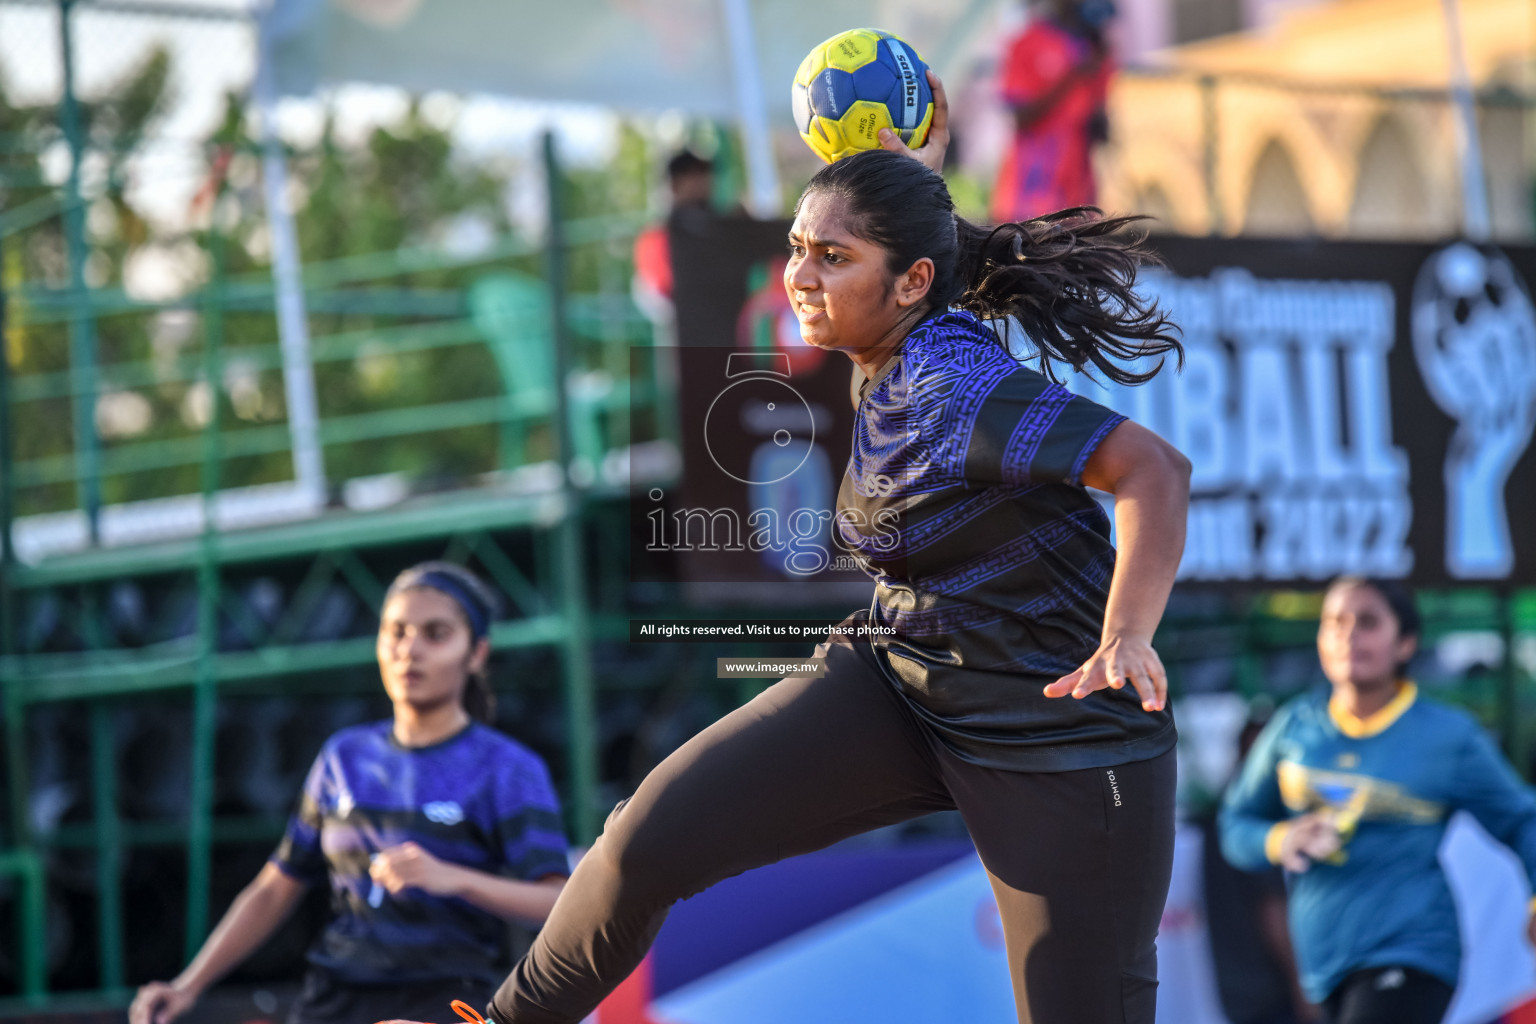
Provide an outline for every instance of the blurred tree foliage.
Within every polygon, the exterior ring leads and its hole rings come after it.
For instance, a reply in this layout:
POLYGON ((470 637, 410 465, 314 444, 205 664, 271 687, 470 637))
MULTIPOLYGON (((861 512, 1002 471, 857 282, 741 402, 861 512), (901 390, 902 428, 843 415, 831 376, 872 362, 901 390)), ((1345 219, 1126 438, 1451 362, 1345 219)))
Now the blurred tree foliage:
MULTIPOLYGON (((86 129, 89 256, 86 275, 98 308, 99 395, 96 414, 103 452, 147 441, 182 442, 191 462, 106 475, 102 494, 107 503, 197 492, 201 486, 196 441, 216 393, 226 439, 274 450, 226 458, 220 466, 221 487, 291 480, 283 384, 271 291, 271 242, 262 187, 262 162, 243 97, 228 96, 222 121, 199 148, 207 177, 182 224, 153 224, 131 203, 132 161, 154 137, 156 119, 169 105, 170 59, 157 49, 82 110, 86 129), (213 389, 203 379, 203 345, 216 304, 221 329, 223 377, 213 389)), ((486 342, 468 327, 467 289, 483 275, 510 272, 542 279, 543 254, 506 255, 518 233, 509 215, 516 188, 542 188, 538 149, 496 161, 469 162, 453 146, 453 126, 411 101, 403 116, 353 143, 332 115, 313 146, 287 149, 288 182, 304 269, 317 396, 323 420, 500 396, 505 385, 486 342), (459 323, 465 328, 452 343, 423 348, 416 340, 459 323)), ((10 302, 5 344, 13 375, 14 459, 20 463, 53 457, 68 459, 73 449, 70 399, 61 392, 69 366, 67 252, 61 215, 0 235, 0 271, 10 302)), ((501 466, 500 435, 495 425, 432 429, 429 421, 420 433, 326 446, 327 475, 333 482, 384 472, 405 472, 421 487, 448 486, 501 466)), ((44 155, 63 141, 56 107, 12 104, 0 82, 0 217, 61 197, 44 155)), ((570 169, 562 177, 568 218, 637 217, 646 211, 661 159, 641 133, 626 125, 605 167, 570 169)), ((576 247, 567 261, 571 292, 608 294, 619 315, 606 332, 588 325, 572 362, 591 367, 602 361, 600 335, 640 340, 629 313, 630 241, 624 238, 576 247)), ((19 515, 76 507, 74 483, 31 485, 24 478, 16 496, 19 515)), ((536 430, 528 436, 528 458, 537 459, 548 446, 536 430)))
MULTIPOLYGON (((66 147, 56 105, 19 105, 12 102, 0 76, 0 212, 29 227, 0 235, 0 280, 8 297, 5 351, 18 385, 28 375, 66 372, 69 368, 68 327, 64 308, 32 309, 42 289, 66 289, 70 281, 61 192, 44 172, 44 155, 66 147)), ((124 198, 122 185, 128 162, 153 119, 169 101, 170 59, 165 49, 153 49, 101 98, 78 103, 83 144, 88 155, 82 163, 82 175, 107 185, 85 208, 90 253, 85 266, 87 285, 95 287, 120 279, 125 260, 150 237, 149 225, 124 198)), ((13 459, 69 456, 74 446, 71 404, 67 394, 31 401, 12 409, 13 459)), ((97 329, 98 360, 105 365, 144 357, 148 339, 143 323, 118 319, 100 322, 97 329)), ((75 506, 74 484, 54 483, 25 489, 18 494, 18 513, 75 506)), ((107 481, 107 500, 121 499, 114 481, 107 481)))

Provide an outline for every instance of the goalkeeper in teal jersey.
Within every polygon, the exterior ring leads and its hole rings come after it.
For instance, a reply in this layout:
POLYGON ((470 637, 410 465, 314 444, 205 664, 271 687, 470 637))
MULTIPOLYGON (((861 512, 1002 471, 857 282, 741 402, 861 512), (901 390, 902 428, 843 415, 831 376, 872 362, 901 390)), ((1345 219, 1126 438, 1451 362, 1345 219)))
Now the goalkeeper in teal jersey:
MULTIPOLYGON (((1389 582, 1348 578, 1336 581, 1326 593, 1318 638, 1319 658, 1333 691, 1308 693, 1281 708, 1258 739, 1225 799, 1220 822, 1222 850, 1233 865, 1253 870, 1276 863, 1287 870, 1290 925, 1303 987, 1310 999, 1322 1004, 1328 1024, 1437 1024, 1450 1002, 1459 972, 1461 950, 1455 908, 1437 853, 1450 814, 1463 809, 1520 857, 1528 876, 1536 883, 1536 797, 1519 779, 1480 726, 1465 713, 1424 698, 1402 673, 1416 646, 1419 623, 1409 592, 1389 582)), ((1536 917, 1527 934, 1536 943, 1536 917)))

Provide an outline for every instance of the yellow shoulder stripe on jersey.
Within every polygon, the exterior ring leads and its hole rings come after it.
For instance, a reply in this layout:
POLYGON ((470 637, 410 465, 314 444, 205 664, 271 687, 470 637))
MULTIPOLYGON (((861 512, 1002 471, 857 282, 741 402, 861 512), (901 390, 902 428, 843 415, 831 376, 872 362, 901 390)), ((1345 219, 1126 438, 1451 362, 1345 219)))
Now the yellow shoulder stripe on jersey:
POLYGON ((1404 681, 1391 701, 1377 712, 1363 718, 1357 716, 1344 707, 1342 701, 1336 696, 1330 698, 1328 708, 1330 716, 1340 731, 1350 738, 1365 738, 1377 735, 1389 727, 1408 710, 1417 698, 1417 686, 1411 681, 1404 681))

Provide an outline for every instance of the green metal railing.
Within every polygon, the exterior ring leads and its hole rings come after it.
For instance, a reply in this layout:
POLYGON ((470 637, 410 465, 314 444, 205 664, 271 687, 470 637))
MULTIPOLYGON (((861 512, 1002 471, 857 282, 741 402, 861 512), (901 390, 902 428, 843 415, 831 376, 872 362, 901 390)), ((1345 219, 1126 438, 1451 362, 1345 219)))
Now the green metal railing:
MULTIPOLYGON (((583 524, 591 503, 626 499, 625 487, 562 471, 554 491, 459 493, 449 500, 420 499, 377 512, 334 515, 221 534, 213 511, 236 459, 287 452, 292 442, 286 424, 243 426, 228 423, 220 385, 232 360, 255 372, 278 371, 283 359, 276 342, 230 347, 225 336, 229 317, 272 316, 275 289, 265 277, 225 275, 222 235, 211 230, 205 239, 212 266, 208 285, 173 302, 142 302, 114 289, 86 289, 78 274, 61 290, 29 283, 0 298, 0 331, 68 324, 73 340, 70 369, 17 376, 0 357, 0 661, 8 760, 9 850, 0 843, 0 872, 20 880, 17 923, 24 995, 35 1003, 45 997, 43 867, 55 847, 88 845, 96 854, 99 991, 121 996, 126 986, 122 871, 128 849, 171 841, 187 848, 186 952, 191 956, 207 933, 213 845, 222 838, 271 835, 280 822, 219 819, 212 804, 219 691, 231 685, 284 689, 319 672, 369 665, 375 655, 369 638, 303 642, 298 634, 312 603, 329 583, 342 579, 365 605, 376 606, 386 583, 369 561, 396 545, 439 538, 445 558, 475 558, 514 603, 514 617, 492 628, 497 650, 547 646, 559 653, 566 718, 566 786, 573 835, 584 843, 595 837, 598 817, 591 618, 583 524), (125 821, 120 814, 112 714, 119 701, 178 690, 191 696, 191 788, 184 822, 125 821), (177 437, 110 443, 90 451, 16 453, 10 424, 64 400, 73 405, 76 436, 93 437, 95 400, 105 390, 143 389, 207 381, 214 396, 202 427, 177 437), (29 821, 28 709, 62 701, 84 701, 89 720, 92 820, 38 835, 29 821), (117 548, 98 545, 103 480, 183 467, 196 470, 203 527, 194 537, 117 548), (106 580, 188 580, 198 596, 193 636, 129 648, 114 643, 102 617, 101 588, 106 580), (97 366, 92 344, 98 324, 170 311, 193 310, 201 321, 201 352, 97 366), (88 549, 23 565, 12 543, 18 508, 37 506, 36 492, 59 485, 71 486, 90 523, 88 549), (254 621, 229 588, 226 576, 283 560, 306 568, 286 614, 271 626, 254 621), (65 595, 76 615, 85 649, 59 653, 29 649, 16 630, 19 603, 43 595, 65 595), (502 538, 533 534, 538 566, 520 565, 502 538), (220 650, 220 620, 235 620, 251 650, 220 650)), ((486 428, 495 458, 484 470, 508 470, 546 459, 556 466, 599 465, 605 453, 645 439, 629 435, 637 408, 662 425, 671 402, 653 363, 632 356, 649 344, 649 326, 623 294, 566 294, 566 254, 586 247, 622 265, 640 218, 562 222, 556 214, 547 240, 505 239, 467 259, 421 249, 338 260, 305 268, 305 293, 312 315, 339 312, 397 321, 322 335, 312 343, 315 366, 468 348, 487 351, 501 381, 490 394, 321 417, 321 445, 371 444, 453 430, 486 428), (417 272, 477 269, 470 288, 427 290, 391 287, 390 280, 417 272), (573 392, 562 384, 579 372, 608 374, 607 393, 573 392)), ((0 245, 44 221, 36 206, 0 223, 0 245)), ((562 176, 550 138, 543 151, 556 212, 562 176)), ((53 217, 80 205, 66 199, 46 210, 53 217)), ((627 268, 609 276, 627 283, 627 268)))
POLYGON ((15 946, 19 953, 20 971, 20 990, 26 1002, 39 1005, 44 999, 46 987, 44 935, 45 917, 45 873, 41 859, 34 851, 26 849, 0 850, 0 876, 14 881, 20 891, 16 906, 15 933, 19 939, 15 946))
MULTIPOLYGON (((423 304, 407 298, 398 308, 408 315, 432 314, 434 318, 323 335, 312 341, 313 365, 353 362, 366 350, 377 358, 471 346, 488 348, 506 383, 502 393, 420 406, 395 407, 325 418, 320 439, 324 445, 357 443, 465 427, 550 423, 562 398, 552 382, 528 381, 527 364, 551 348, 549 301, 539 280, 502 271, 486 275, 479 284, 521 289, 525 306, 499 330, 488 331, 484 316, 469 308, 469 292, 455 292, 423 304)), ((561 331, 585 346, 590 365, 608 374, 614 385, 608 396, 585 398, 572 414, 576 418, 608 417, 621 430, 635 401, 646 407, 657 401, 655 378, 631 379, 630 351, 649 340, 649 326, 622 296, 582 296, 561 303, 561 331)), ((201 464, 205 443, 201 431, 176 439, 115 443, 84 462, 73 452, 22 458, 11 465, 12 489, 24 491, 50 484, 80 484, 85 474, 96 478, 201 464)), ((170 360, 116 363, 82 374, 72 370, 34 374, 12 381, 10 400, 21 416, 35 403, 68 398, 73 405, 108 390, 130 390, 209 380, 205 357, 179 354, 170 360)), ((145 303, 94 293, 75 304, 56 291, 24 288, 11 304, 26 311, 17 328, 58 323, 67 307, 86 310, 92 325, 104 318, 147 315, 174 309, 197 309, 210 316, 206 294, 173 302, 145 303)), ((220 460, 286 452, 293 443, 286 424, 220 430, 220 460)), ((272 285, 219 281, 219 316, 226 315, 234 295, 242 311, 271 314, 272 285)), ((639 221, 608 219, 600 233, 592 222, 572 225, 570 245, 605 244, 632 238, 639 221)), ((348 284, 363 285, 400 273, 402 265, 420 269, 424 261, 346 259, 348 284)), ((235 350, 243 370, 253 373, 276 371, 284 364, 276 343, 235 350)), ((540 254, 538 245, 520 240, 483 254, 475 261, 494 268, 499 258, 540 254)), ((530 459, 519 443, 524 434, 503 431, 502 467, 523 465, 530 459)), ((343 294, 318 283, 308 287, 307 298, 317 307, 343 294)), ((378 314, 379 304, 362 300, 352 312, 378 314)), ((321 266, 311 272, 316 279, 336 278, 321 266)), ((573 455, 590 458, 597 452, 577 452, 573 455)), ((466 265, 463 261, 444 261, 445 266, 466 265)))

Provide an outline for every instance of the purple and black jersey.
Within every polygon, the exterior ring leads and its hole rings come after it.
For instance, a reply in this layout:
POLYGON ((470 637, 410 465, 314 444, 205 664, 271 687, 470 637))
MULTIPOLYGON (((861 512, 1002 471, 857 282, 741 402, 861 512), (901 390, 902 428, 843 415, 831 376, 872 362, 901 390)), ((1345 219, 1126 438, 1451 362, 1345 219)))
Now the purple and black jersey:
POLYGON ((316 885, 329 878, 334 918, 309 952, 310 961, 350 983, 363 985, 467 977, 500 978, 498 960, 506 923, 462 899, 438 897, 412 888, 394 895, 372 881, 368 869, 374 853, 413 840, 442 861, 529 881, 569 872, 558 802, 546 766, 536 753, 479 722, 432 747, 410 749, 395 742, 390 720, 342 730, 327 741, 308 776, 298 810, 271 859, 286 875, 316 885))
POLYGON ((1176 732, 1168 712, 1145 713, 1133 689, 1104 690, 1083 700, 1044 698, 1043 685, 1077 668, 1097 648, 1115 559, 1107 515, 1079 482, 1092 451, 1125 417, 1068 391, 1014 359, 985 324, 968 312, 949 311, 918 325, 875 378, 861 385, 853 448, 839 496, 838 521, 841 538, 877 583, 868 620, 895 633, 872 639, 892 679, 916 712, 959 755, 977 764, 1020 771, 1066 771, 1153 758, 1175 745, 1176 732))

